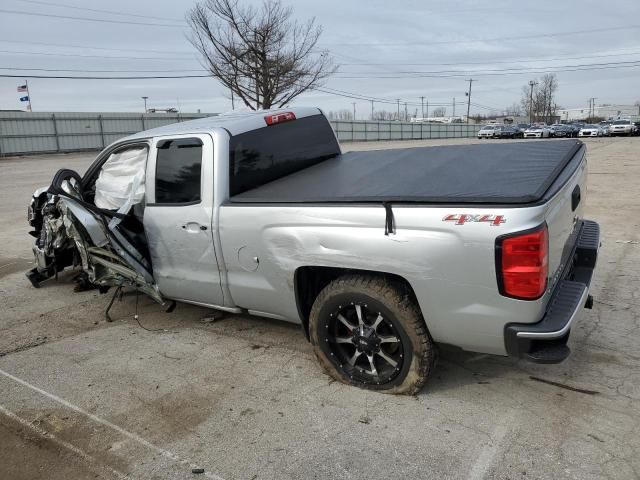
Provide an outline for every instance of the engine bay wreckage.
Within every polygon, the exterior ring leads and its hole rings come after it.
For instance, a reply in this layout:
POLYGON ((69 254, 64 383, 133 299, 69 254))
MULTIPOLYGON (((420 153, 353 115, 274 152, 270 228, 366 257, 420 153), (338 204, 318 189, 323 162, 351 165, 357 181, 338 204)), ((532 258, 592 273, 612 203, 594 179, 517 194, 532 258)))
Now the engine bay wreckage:
MULTIPOLYGON (((114 296, 127 286, 145 294, 162 305, 167 304, 154 281, 142 220, 144 196, 144 176, 148 147, 143 145, 138 148, 112 152, 92 175, 91 169, 83 180, 74 170, 62 169, 57 172, 50 186, 38 189, 34 194, 28 209, 28 221, 33 230, 29 232, 36 240, 33 247, 36 266, 25 274, 35 288, 48 279, 56 276, 67 267, 81 267, 75 279, 77 292, 95 288, 105 294, 112 286, 117 288, 114 296)), ((169 302, 172 310, 174 302, 169 302)))

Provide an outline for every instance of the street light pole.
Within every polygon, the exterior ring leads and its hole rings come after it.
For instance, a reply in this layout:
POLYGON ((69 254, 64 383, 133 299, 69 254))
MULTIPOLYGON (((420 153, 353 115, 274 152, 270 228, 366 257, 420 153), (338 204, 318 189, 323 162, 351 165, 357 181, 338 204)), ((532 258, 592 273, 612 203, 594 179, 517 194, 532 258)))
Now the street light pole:
POLYGON ((533 122, 533 89, 537 82, 533 81, 533 80, 529 82, 530 90, 530 124, 534 123, 533 122))
POLYGON ((470 78, 468 81, 469 81, 469 89, 467 93, 468 100, 467 105, 467 123, 469 123, 470 107, 471 94, 472 88, 472 84, 474 80, 470 78))
POLYGON ((357 119, 356 118, 356 102, 352 102, 353 108, 353 120, 357 119))
POLYGON ((424 121, 425 114, 424 116, 424 96, 422 96, 420 97, 421 101, 421 116, 424 121))
POLYGON ((397 101, 397 120, 400 121, 400 99, 396 99, 397 101))
POLYGON ((147 113, 147 99, 150 97, 146 96, 142 96, 141 98, 143 99, 144 103, 144 113, 147 113))

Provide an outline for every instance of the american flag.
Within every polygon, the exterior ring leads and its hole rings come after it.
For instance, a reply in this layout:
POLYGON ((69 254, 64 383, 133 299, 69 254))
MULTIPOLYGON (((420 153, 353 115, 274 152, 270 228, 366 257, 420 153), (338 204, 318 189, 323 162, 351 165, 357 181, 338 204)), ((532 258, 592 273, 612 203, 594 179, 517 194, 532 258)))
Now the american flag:
POLYGON ((17 92, 27 92, 28 90, 26 83, 25 85, 21 85, 17 87, 17 92))

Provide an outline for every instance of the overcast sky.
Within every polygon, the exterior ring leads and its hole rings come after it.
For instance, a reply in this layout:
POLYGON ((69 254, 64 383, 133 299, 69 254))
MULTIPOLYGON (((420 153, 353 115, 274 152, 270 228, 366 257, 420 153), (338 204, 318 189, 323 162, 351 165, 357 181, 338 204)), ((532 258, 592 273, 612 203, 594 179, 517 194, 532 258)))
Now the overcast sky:
MULTIPOLYGON (((640 0, 528 1, 413 1, 285 0, 300 21, 313 17, 325 28, 319 44, 330 51, 341 68, 327 82, 325 87, 361 96, 410 102, 409 112, 419 109, 420 96, 425 96, 431 105, 446 103, 451 115, 453 98, 464 103, 468 77, 476 78, 472 90, 472 113, 486 113, 519 102, 522 85, 548 71, 558 71, 558 104, 567 107, 584 107, 590 97, 597 97, 596 103, 632 104, 640 99, 640 0), (597 64, 597 70, 559 71, 597 64)), ((126 0, 5 0, 0 3, 0 74, 118 75, 161 75, 198 74, 201 67, 197 54, 186 39, 185 13, 195 1, 126 0), (104 20, 99 22, 60 18, 55 16, 83 17, 104 20), (127 15, 118 15, 86 9, 106 10, 127 15), (23 69, 67 69, 59 72, 23 69), (141 25, 135 23, 171 24, 171 26, 141 25), (23 15, 9 12, 28 12, 39 15, 23 15), (105 19, 132 23, 108 23, 105 19)), ((232 109, 228 94, 213 78, 156 80, 91 80, 29 79, 34 111, 143 111, 142 95, 149 96, 149 107, 177 107, 184 112, 223 112, 232 109)), ((351 109, 355 100, 358 119, 369 116, 371 102, 311 91, 294 100, 296 104, 316 105, 326 110, 351 109)), ((16 88, 23 80, 0 77, 0 109, 23 109, 16 88)), ((395 105, 376 102, 375 109, 395 110, 395 105)), ((456 114, 461 114, 467 107, 456 105, 456 114)))

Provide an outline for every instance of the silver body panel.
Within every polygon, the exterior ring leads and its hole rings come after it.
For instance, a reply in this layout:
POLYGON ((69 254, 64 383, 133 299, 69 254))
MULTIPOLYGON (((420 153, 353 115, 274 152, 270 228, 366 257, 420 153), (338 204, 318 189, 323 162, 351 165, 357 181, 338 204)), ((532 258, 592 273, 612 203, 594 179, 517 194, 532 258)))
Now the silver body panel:
MULTIPOLYGON (((117 143, 145 140, 154 145, 160 139, 198 136, 204 141, 201 201, 195 208, 154 206, 155 147, 150 149, 144 223, 152 258, 154 279, 164 297, 231 311, 243 309, 255 314, 301 323, 296 301, 294 280, 297 269, 310 266, 332 267, 389 273, 402 277, 412 286, 433 339, 469 350, 505 355, 504 325, 511 322, 534 323, 542 318, 552 290, 563 268, 562 253, 577 221, 581 218, 586 190, 586 159, 553 197, 538 205, 525 206, 393 205, 396 234, 384 235, 385 210, 381 205, 329 204, 229 204, 229 136, 264 126, 264 111, 253 115, 217 117, 168 126, 138 134, 117 143), (500 295, 496 281, 495 242, 498 236, 536 227, 546 222, 549 233, 549 285, 544 297, 534 301, 515 300, 500 295), (451 214, 502 215, 507 221, 496 226, 483 222, 470 222, 460 225, 442 219, 451 214), (572 212, 571 197, 575 186, 579 184, 584 201, 572 212), (206 232, 195 227, 208 226, 206 232)), ((294 109, 297 118, 319 113, 316 108, 294 109)))

